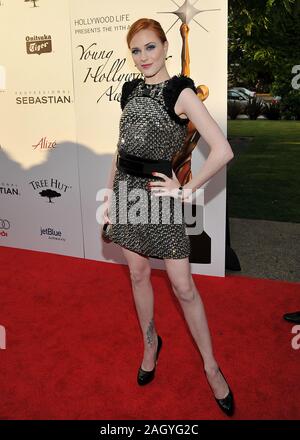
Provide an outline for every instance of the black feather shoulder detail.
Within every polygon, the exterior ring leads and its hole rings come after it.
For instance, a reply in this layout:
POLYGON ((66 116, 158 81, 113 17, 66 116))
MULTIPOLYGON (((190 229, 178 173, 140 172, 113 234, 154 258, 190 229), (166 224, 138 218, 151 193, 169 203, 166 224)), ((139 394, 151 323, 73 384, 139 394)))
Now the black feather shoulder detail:
POLYGON ((134 89, 142 79, 140 78, 136 78, 130 81, 125 81, 122 87, 120 103, 121 109, 123 110, 127 102, 127 100, 129 96, 134 89))
POLYGON ((164 99, 167 110, 171 118, 180 124, 188 124, 189 119, 185 118, 185 119, 181 118, 175 113, 174 108, 177 100, 181 92, 185 88, 191 88, 197 95, 197 90, 194 81, 189 77, 182 74, 174 75, 166 85, 163 90, 164 99))

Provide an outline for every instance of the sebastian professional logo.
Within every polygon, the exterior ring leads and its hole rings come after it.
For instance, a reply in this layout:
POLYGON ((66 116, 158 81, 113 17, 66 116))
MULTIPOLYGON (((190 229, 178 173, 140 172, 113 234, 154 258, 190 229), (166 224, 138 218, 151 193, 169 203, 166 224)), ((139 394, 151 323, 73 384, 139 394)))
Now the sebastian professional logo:
POLYGON ((38 191, 39 195, 44 198, 49 202, 47 203, 53 203, 52 199, 58 198, 61 197, 62 193, 66 193, 69 189, 73 188, 72 187, 61 182, 58 179, 52 178, 48 179, 42 179, 34 181, 29 182, 29 185, 36 191, 38 191))
POLYGON ((16 184, 6 183, 8 182, 1 182, 0 180, 0 195, 17 196, 19 196, 20 195, 19 190, 16 184))
POLYGON ((46 34, 43 36, 32 36, 34 37, 27 36, 26 39, 26 49, 28 54, 36 54, 47 53, 52 52, 52 43, 51 36, 46 34))
POLYGON ((16 99, 16 104, 20 105, 37 105, 42 104, 40 105, 49 104, 69 104, 73 102, 73 96, 72 98, 70 90, 64 90, 63 88, 59 90, 36 90, 30 89, 30 91, 25 90, 15 91, 16 99))

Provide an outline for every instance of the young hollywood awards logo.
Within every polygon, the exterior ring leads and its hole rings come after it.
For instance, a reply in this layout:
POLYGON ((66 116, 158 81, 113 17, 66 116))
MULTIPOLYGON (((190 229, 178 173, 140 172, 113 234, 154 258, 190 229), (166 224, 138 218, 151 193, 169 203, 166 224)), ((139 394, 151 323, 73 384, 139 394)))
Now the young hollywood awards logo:
POLYGON ((38 192, 39 195, 43 198, 49 203, 53 203, 53 199, 59 198, 69 190, 73 186, 67 185, 55 178, 51 178, 49 179, 44 179, 36 180, 29 182, 29 184, 33 190, 38 192))
POLYGON ((36 35, 32 37, 28 36, 26 38, 26 48, 27 54, 36 54, 40 55, 42 53, 48 53, 52 52, 52 43, 51 36, 49 35, 44 34, 43 36, 36 36, 36 35))

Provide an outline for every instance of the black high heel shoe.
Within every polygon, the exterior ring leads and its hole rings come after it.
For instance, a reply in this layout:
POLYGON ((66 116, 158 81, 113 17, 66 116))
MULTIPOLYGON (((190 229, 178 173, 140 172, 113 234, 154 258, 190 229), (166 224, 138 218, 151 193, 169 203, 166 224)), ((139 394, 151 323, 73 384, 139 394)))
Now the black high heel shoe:
POLYGON ((219 370, 222 375, 228 386, 229 390, 228 394, 222 399, 217 399, 215 396, 215 399, 218 405, 223 412, 228 416, 232 416, 234 412, 234 401, 233 394, 225 378, 225 377, 220 368, 219 369, 219 370))
POLYGON ((159 354, 162 344, 162 340, 160 336, 158 335, 157 334, 158 342, 157 347, 155 364, 154 368, 150 371, 146 371, 144 370, 140 367, 138 371, 137 380, 138 384, 141 385, 145 385, 152 381, 154 378, 155 374, 156 366, 158 359, 159 354))

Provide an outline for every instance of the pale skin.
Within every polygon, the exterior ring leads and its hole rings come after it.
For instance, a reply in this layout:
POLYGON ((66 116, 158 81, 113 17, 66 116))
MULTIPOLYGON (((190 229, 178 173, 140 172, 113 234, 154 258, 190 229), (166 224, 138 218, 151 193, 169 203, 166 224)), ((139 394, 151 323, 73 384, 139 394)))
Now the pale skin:
MULTIPOLYGON (((201 355, 206 376, 214 395, 218 399, 225 398, 230 390, 220 370, 213 353, 211 338, 204 307, 200 294, 194 282, 190 269, 189 259, 187 257, 182 259, 164 259, 165 266, 173 291, 179 302, 189 328, 201 355)), ((190 194, 205 183, 228 163, 233 157, 232 149, 220 128, 207 110, 204 104, 191 89, 187 88, 180 93, 174 108, 176 114, 182 118, 189 118, 210 148, 210 153, 200 171, 183 187, 186 200, 190 194)), ((143 336, 144 346, 144 353, 141 368, 148 371, 154 369, 157 346, 157 333, 154 320, 154 298, 152 286, 150 279, 151 269, 149 258, 125 248, 121 247, 128 264, 136 309, 143 336)), ((149 84, 159 83, 170 78, 165 65, 168 47, 168 42, 162 42, 153 30, 143 29, 134 35, 130 43, 130 48, 133 60, 138 70, 144 74, 145 82, 149 84), (151 64, 148 68, 143 64, 151 64)), ((156 176, 162 177, 163 181, 150 182, 153 194, 157 196, 156 190, 161 190, 159 196, 169 195, 177 192, 180 184, 173 171, 172 179, 161 173, 155 173, 156 176)), ((107 186, 111 190, 115 171, 116 150, 107 186)), ((104 215, 104 221, 111 223, 108 213, 109 203, 104 215)))

